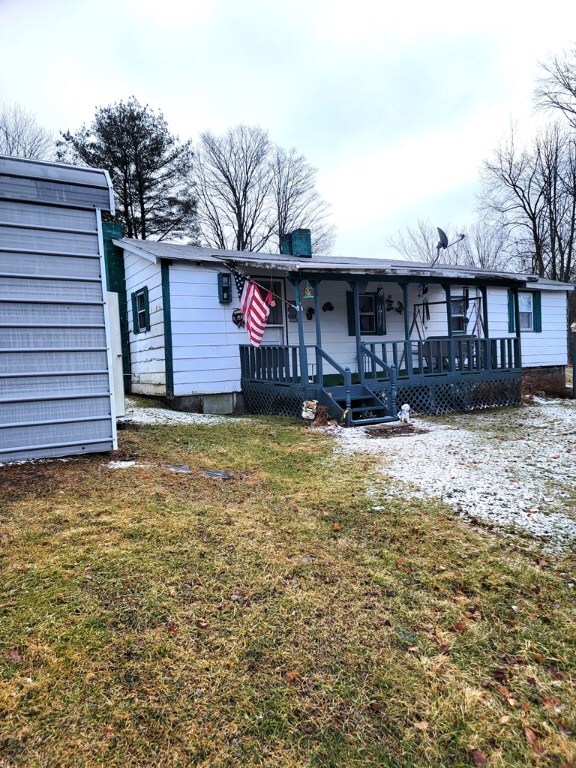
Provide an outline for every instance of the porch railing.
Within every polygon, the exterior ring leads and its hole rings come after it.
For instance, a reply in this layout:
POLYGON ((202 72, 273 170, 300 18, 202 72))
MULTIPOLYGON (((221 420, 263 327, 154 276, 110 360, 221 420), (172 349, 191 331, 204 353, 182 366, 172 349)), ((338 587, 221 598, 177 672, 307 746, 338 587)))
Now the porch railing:
POLYGON ((409 378, 415 375, 427 376, 460 372, 501 371, 515 370, 521 368, 520 347, 519 341, 516 337, 495 338, 456 337, 432 337, 424 340, 388 341, 373 343, 363 343, 363 348, 372 354, 366 359, 365 375, 379 377, 378 368, 374 358, 396 369, 398 378, 409 378))
MULTIPOLYGON (((447 338, 437 337, 423 340, 372 342, 362 344, 362 350, 360 378, 369 378, 385 381, 395 378, 404 379, 416 376, 434 376, 453 373, 470 373, 484 371, 507 371, 520 369, 520 344, 517 338, 482 339, 470 337, 447 338)), ((241 376, 245 379, 280 384, 298 384, 312 382, 322 384, 326 375, 337 374, 345 381, 351 370, 341 365, 317 345, 306 345, 306 370, 302 371, 299 345, 268 345, 257 348, 249 345, 240 345, 241 376)))
POLYGON ((258 348, 248 345, 240 345, 241 377, 259 381, 292 384, 313 381, 322 382, 325 374, 339 374, 345 381, 350 375, 350 369, 341 365, 317 345, 306 345, 307 367, 304 378, 301 363, 299 345, 266 345, 258 348))

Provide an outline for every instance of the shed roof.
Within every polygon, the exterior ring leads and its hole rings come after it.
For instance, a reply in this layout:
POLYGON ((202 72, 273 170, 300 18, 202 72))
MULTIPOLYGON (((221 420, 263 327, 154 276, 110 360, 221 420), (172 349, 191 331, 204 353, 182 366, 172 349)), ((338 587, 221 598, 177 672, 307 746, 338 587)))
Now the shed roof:
POLYGON ((228 264, 240 268, 254 268, 298 272, 304 277, 321 273, 337 276, 342 275, 368 275, 416 280, 422 278, 441 280, 448 279, 474 280, 481 279, 511 284, 538 283, 539 287, 551 290, 570 290, 566 283, 548 280, 532 275, 482 269, 458 265, 436 264, 432 267, 427 264, 403 260, 363 258, 327 257, 297 257, 289 255, 227 250, 164 242, 124 238, 113 242, 126 250, 154 262, 158 259, 216 265, 228 264))
POLYGON ((100 209, 114 214, 114 197, 110 177, 107 171, 85 167, 0 155, 0 200, 6 200, 49 204, 80 209, 100 209))

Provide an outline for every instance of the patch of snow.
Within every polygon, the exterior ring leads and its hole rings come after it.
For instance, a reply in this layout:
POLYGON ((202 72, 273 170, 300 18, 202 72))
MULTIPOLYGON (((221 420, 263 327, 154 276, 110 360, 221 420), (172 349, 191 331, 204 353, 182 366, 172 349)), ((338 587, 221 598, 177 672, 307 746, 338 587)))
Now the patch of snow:
POLYGON ((146 407, 142 408, 137 406, 134 400, 127 397, 125 401, 126 409, 125 416, 120 420, 124 422, 144 424, 188 424, 211 425, 223 423, 229 418, 224 416, 170 410, 165 408, 146 407))
MULTIPOLYGON (((383 494, 391 497, 440 499, 464 517, 477 519, 503 530, 514 528, 556 549, 576 543, 576 402, 568 400, 537 400, 533 404, 515 409, 497 410, 415 420, 416 426, 425 428, 427 432, 381 439, 369 437, 365 428, 329 429, 338 437, 339 451, 349 454, 360 452, 380 456, 382 472, 395 481, 383 494)), ((372 491, 381 498, 383 491, 372 491)))

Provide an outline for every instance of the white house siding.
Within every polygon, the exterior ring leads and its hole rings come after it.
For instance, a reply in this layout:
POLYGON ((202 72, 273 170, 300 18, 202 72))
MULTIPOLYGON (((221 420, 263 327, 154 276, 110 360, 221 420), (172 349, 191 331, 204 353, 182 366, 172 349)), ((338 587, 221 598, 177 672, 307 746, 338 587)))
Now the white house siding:
POLYGON ((218 297, 217 271, 181 263, 174 263, 169 268, 174 382, 174 397, 198 394, 231 393, 240 391, 240 368, 239 345, 248 341, 245 329, 239 329, 232 321, 232 311, 239 306, 235 285, 233 289, 233 304, 219 304, 218 297))
POLYGON ((131 388, 134 393, 153 395, 166 395, 164 328, 161 276, 160 263, 153 264, 126 251, 124 258, 130 335, 131 379, 131 388), (131 295, 144 287, 148 288, 150 316, 150 331, 134 333, 131 295))
POLYGON ((541 290, 542 321, 542 331, 538 333, 525 331, 521 331, 522 355, 522 367, 559 366, 567 366, 567 296, 565 291, 551 290, 541 290))

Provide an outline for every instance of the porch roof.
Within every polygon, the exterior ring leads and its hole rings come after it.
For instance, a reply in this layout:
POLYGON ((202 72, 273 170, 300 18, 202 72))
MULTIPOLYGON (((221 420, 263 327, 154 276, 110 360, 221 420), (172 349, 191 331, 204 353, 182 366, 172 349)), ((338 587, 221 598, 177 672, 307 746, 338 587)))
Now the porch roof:
POLYGON ((155 263, 160 259, 210 265, 231 265, 238 268, 265 269, 283 272, 299 273, 302 277, 343 278, 347 276, 370 276, 393 279, 415 280, 424 279, 440 281, 445 280, 456 280, 471 281, 480 280, 512 284, 543 283, 542 287, 552 288, 552 284, 566 288, 566 284, 540 279, 534 275, 488 270, 458 265, 436 264, 432 267, 424 263, 401 260, 362 258, 326 257, 297 257, 288 255, 218 249, 164 242, 124 238, 113 241, 115 245, 155 263))

